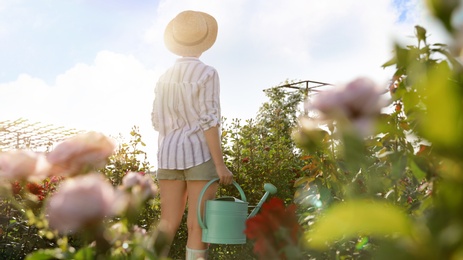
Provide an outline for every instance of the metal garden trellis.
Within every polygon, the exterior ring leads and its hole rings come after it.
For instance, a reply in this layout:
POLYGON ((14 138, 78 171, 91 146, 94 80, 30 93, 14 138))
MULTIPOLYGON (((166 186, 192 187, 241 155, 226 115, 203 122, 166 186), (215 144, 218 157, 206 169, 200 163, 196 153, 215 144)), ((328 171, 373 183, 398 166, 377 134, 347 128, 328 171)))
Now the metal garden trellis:
MULTIPOLYGON (((329 86, 332 86, 332 84, 323 82, 308 80, 302 80, 304 81, 299 81, 295 82, 287 83, 268 89, 263 90, 267 91, 271 89, 285 88, 290 89, 303 90, 305 99, 308 99, 309 93, 315 92, 315 93, 319 92, 318 88, 329 86)), ((304 109, 304 115, 308 115, 308 110, 304 109)))
POLYGON ((52 149, 53 145, 67 138, 82 132, 83 131, 70 128, 66 128, 61 126, 56 126, 49 124, 44 124, 37 122, 30 122, 26 119, 20 118, 19 119, 13 120, 0 121, 0 152, 3 151, 19 149, 24 149, 38 151, 49 151, 52 149))

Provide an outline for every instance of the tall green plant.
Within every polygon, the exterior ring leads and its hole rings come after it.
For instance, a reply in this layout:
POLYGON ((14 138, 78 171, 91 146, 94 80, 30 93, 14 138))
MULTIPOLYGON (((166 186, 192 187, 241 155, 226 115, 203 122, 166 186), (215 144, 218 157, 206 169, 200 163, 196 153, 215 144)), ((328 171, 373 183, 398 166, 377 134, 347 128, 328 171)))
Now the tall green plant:
MULTIPOLYGON (((346 257, 350 258, 371 257, 378 259, 458 259, 463 256, 463 81, 461 54, 463 46, 457 40, 458 30, 450 25, 451 15, 457 6, 455 1, 429 1, 431 9, 437 8, 438 17, 454 38, 450 50, 445 44, 428 44, 426 29, 416 25, 417 46, 395 46, 395 57, 383 65, 397 67, 389 89, 393 102, 386 113, 378 117, 372 135, 366 138, 359 138, 347 130, 348 125, 343 122, 322 129, 303 126, 297 138, 300 145, 310 151, 307 166, 313 173, 299 182, 310 189, 313 184, 321 185, 322 191, 315 195, 316 201, 310 203, 312 211, 305 211, 307 233, 305 238, 311 255, 320 258, 346 257), (316 205, 324 207, 321 211, 316 205)), ((302 202, 308 197, 307 193, 300 193, 302 202)), ((355 115, 350 115, 350 120, 356 120, 355 115)))
POLYGON ((297 119, 300 114, 299 106, 304 97, 302 92, 287 92, 280 88, 272 88, 265 92, 269 100, 262 105, 256 117, 247 121, 243 125, 239 119, 233 120, 231 124, 224 127, 224 152, 230 167, 235 174, 235 179, 246 191, 251 203, 258 203, 264 192, 262 184, 268 182, 274 184, 278 190, 277 196, 291 203, 294 192, 293 182, 300 172, 302 165, 300 160, 301 150, 297 148, 291 137, 291 132, 297 124, 297 119))

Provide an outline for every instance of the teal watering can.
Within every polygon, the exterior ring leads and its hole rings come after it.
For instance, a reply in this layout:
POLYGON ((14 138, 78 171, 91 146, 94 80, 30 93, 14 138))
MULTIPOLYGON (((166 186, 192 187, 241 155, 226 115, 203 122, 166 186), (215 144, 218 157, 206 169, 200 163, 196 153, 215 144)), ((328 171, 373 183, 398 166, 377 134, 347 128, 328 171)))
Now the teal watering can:
POLYGON ((204 221, 201 215, 201 201, 208 187, 213 183, 220 179, 217 178, 210 181, 205 185, 200 194, 197 210, 197 215, 199 223, 202 229, 202 240, 204 243, 221 244, 246 244, 246 237, 244 233, 245 225, 247 218, 253 217, 259 210, 267 198, 269 194, 274 194, 278 191, 275 186, 269 183, 264 184, 264 190, 266 191, 264 195, 257 205, 248 216, 248 202, 246 201, 246 197, 240 186, 234 180, 233 183, 240 193, 241 199, 228 196, 217 198, 213 200, 207 200, 205 204, 204 221))

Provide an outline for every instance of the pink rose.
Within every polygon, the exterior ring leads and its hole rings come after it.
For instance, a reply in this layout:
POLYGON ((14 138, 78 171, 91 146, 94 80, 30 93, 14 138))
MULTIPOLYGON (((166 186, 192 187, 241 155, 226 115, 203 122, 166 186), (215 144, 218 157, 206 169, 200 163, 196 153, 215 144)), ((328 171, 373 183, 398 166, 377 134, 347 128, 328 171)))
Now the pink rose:
POLYGON ((149 174, 142 174, 138 172, 127 172, 122 181, 122 188, 127 190, 131 190, 132 194, 133 194, 139 199, 144 200, 155 197, 158 191, 157 187, 152 178, 149 174))
POLYGON ((90 167, 100 167, 104 166, 108 157, 114 153, 116 146, 113 140, 98 132, 87 132, 89 133, 80 134, 68 139, 57 145, 55 149, 48 154, 47 158, 49 162, 55 165, 55 174, 60 175, 67 175, 71 176, 79 174, 84 170, 90 167))
POLYGON ((50 166, 45 158, 45 154, 24 150, 13 150, 9 151, 0 153, 0 176, 12 180, 40 180, 46 177, 50 168, 50 166))
POLYGON ((51 196, 46 206, 46 214, 50 227, 64 234, 73 233, 81 229, 90 228, 100 224, 103 219, 114 215, 117 202, 117 196, 114 188, 100 173, 88 173, 90 174, 78 176, 74 178, 65 180, 61 185, 55 194, 51 196))
POLYGON ((140 183, 141 181, 142 175, 136 172, 128 171, 122 180, 122 186, 125 188, 130 188, 140 183))
POLYGON ((308 104, 306 108, 310 110, 318 110, 321 114, 321 118, 327 120, 336 120, 342 122, 346 120, 350 121, 360 133, 365 135, 371 132, 372 122, 375 117, 380 114, 381 110, 386 104, 381 98, 381 95, 385 93, 385 89, 380 89, 372 80, 365 78, 358 78, 339 88, 329 90, 322 92, 315 96, 311 104, 308 104))

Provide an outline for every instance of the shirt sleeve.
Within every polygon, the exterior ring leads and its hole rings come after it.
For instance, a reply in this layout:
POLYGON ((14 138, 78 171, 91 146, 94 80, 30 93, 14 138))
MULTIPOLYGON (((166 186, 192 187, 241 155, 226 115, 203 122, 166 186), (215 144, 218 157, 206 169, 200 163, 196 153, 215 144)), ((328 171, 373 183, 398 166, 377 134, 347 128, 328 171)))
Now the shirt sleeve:
POLYGON ((154 129, 157 131, 159 131, 159 118, 157 112, 157 96, 155 93, 151 115, 152 124, 154 129))
POLYGON ((201 82, 199 90, 200 124, 201 129, 204 131, 212 127, 220 126, 220 117, 221 119, 220 110, 220 83, 217 71, 213 68, 209 74, 205 77, 204 81, 201 82))

